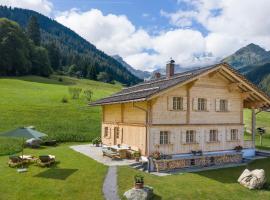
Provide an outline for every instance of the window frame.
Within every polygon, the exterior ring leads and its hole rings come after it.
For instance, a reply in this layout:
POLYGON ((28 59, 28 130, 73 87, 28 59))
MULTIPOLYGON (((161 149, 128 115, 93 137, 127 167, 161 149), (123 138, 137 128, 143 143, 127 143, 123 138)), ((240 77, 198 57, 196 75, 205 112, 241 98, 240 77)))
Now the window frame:
POLYGON ((226 99, 220 99, 219 102, 219 111, 222 112, 228 112, 228 100, 226 99))
POLYGON ((196 130, 186 130, 186 142, 185 140, 186 144, 192 144, 196 143, 196 130))
POLYGON ((230 132, 230 140, 233 141, 238 141, 238 133, 239 133, 238 129, 231 129, 230 132))
POLYGON ((217 142, 219 141, 218 138, 218 130, 216 129, 211 129, 209 132, 209 142, 214 142, 212 143, 217 142))
POLYGON ((178 97, 176 96, 172 98, 172 102, 173 100, 172 105, 172 110, 177 111, 182 111, 184 107, 183 104, 184 102, 183 97, 178 97))
POLYGON ((169 132, 167 131, 160 131, 160 135, 159 142, 160 145, 165 145, 169 144, 169 132))
POLYGON ((104 137, 108 137, 109 135, 109 127, 105 126, 107 127, 104 127, 104 137))
POLYGON ((198 98, 197 106, 197 110, 200 111, 207 111, 207 99, 205 98, 198 98))
POLYGON ((120 138, 120 132, 119 127, 114 127, 114 133, 116 136, 115 135, 116 139, 118 139, 120 138))

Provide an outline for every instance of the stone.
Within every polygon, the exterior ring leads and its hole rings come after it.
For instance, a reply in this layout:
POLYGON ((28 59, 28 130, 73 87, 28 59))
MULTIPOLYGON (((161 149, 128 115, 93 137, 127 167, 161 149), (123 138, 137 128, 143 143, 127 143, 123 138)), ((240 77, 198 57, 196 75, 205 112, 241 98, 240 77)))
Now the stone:
POLYGON ((125 197, 129 200, 148 200, 152 198, 153 196, 153 188, 149 186, 144 186, 144 188, 142 189, 137 189, 133 188, 129 190, 124 193, 124 197, 125 197))
POLYGON ((259 189, 263 188, 264 184, 266 183, 266 179, 265 172, 263 169, 256 169, 252 171, 245 169, 238 179, 238 182, 242 185, 250 189, 259 189))

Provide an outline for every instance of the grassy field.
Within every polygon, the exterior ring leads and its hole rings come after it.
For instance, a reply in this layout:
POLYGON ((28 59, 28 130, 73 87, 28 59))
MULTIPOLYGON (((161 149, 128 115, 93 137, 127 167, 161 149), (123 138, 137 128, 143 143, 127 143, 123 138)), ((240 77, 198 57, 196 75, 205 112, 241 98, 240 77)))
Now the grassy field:
POLYGON ((3 200, 56 200, 80 200, 91 199, 96 200, 103 199, 102 190, 102 186, 105 175, 107 171, 107 167, 94 161, 83 155, 74 151, 68 147, 69 144, 62 144, 57 147, 45 148, 37 150, 29 149, 25 149, 25 154, 29 154, 38 156, 51 154, 56 156, 57 165, 49 168, 42 168, 33 164, 29 165, 28 172, 24 173, 18 173, 15 168, 9 168, 7 164, 8 158, 7 156, 0 156, 0 173, 1 171, 0 181, 1 185, 0 190, 0 199, 3 200))
POLYGON ((154 187, 155 199, 172 200, 183 200, 181 199, 190 200, 196 199, 203 200, 251 200, 255 199, 266 200, 270 199, 270 190, 269 186, 270 182, 270 159, 264 159, 255 161, 248 165, 248 169, 261 168, 266 169, 267 178, 268 180, 266 188, 262 190, 256 190, 252 191, 245 188, 236 182, 238 178, 245 167, 239 167, 215 170, 193 173, 187 173, 162 177, 160 177, 137 171, 128 167, 121 167, 118 171, 118 175, 119 195, 121 195, 133 186, 133 178, 135 174, 142 174, 145 179, 145 184, 154 187))
POLYGON ((91 139, 99 134, 100 126, 100 108, 96 107, 89 107, 87 104, 87 100, 81 95, 80 99, 74 100, 69 97, 68 88, 71 86, 79 87, 83 89, 91 89, 93 92, 93 100, 95 100, 109 95, 120 90, 121 86, 109 84, 88 80, 82 80, 66 77, 62 77, 63 81, 58 81, 59 77, 55 76, 49 79, 35 76, 27 76, 19 79, 7 78, 0 78, 0 92, 1 96, 0 105, 0 133, 9 130, 19 127, 30 126, 30 125, 35 126, 37 130, 41 131, 60 141, 91 141, 91 139), (61 101, 63 97, 68 97, 68 103, 62 103, 61 101))

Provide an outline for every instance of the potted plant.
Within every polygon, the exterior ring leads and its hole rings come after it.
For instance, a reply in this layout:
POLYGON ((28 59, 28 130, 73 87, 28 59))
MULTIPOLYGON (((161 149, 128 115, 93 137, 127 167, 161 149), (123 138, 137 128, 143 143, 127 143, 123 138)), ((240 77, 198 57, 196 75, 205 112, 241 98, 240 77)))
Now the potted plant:
POLYGON ((142 175, 138 175, 138 174, 134 176, 134 180, 135 184, 134 183, 135 189, 142 189, 144 186, 144 177, 142 175))
POLYGON ((100 137, 97 137, 93 139, 92 142, 96 147, 100 147, 99 146, 101 143, 102 142, 100 137))
POLYGON ((240 145, 237 146, 233 149, 236 150, 238 152, 239 152, 244 148, 240 145))
POLYGON ((136 162, 140 162, 139 161, 141 155, 139 151, 135 151, 133 155, 134 157, 136 162))

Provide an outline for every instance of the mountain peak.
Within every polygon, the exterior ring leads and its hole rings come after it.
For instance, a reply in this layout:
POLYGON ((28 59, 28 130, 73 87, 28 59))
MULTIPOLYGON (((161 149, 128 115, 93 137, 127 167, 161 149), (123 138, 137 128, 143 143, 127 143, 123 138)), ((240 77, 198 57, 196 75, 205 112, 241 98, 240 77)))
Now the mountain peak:
POLYGON ((224 62, 226 62, 236 69, 240 69, 246 67, 246 66, 262 64, 269 62, 270 62, 270 52, 267 51, 258 45, 253 43, 251 43, 246 46, 241 48, 231 55, 222 60, 224 62))

